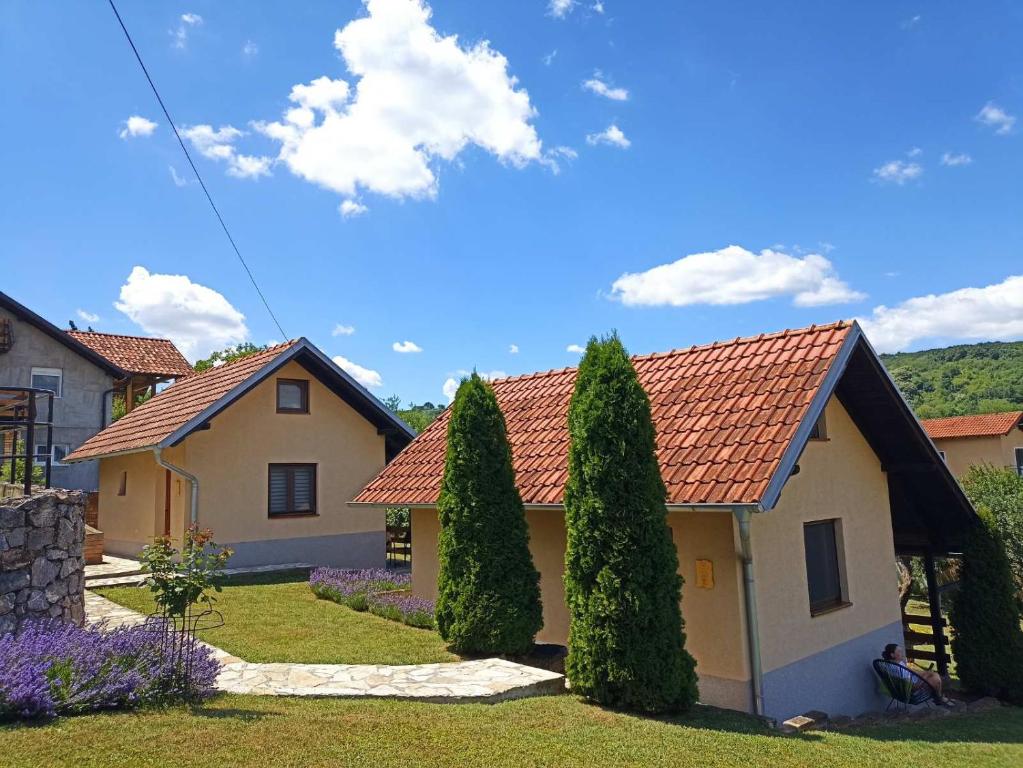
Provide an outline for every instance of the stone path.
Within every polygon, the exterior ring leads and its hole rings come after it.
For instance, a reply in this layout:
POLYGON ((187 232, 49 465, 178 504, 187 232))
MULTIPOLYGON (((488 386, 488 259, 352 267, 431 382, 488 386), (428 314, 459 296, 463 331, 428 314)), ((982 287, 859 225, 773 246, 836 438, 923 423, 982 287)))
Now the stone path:
MULTIPOLYGON (((102 564, 85 566, 86 585, 90 588, 116 586, 140 586, 146 578, 138 561, 105 555, 102 564)), ((282 564, 223 569, 222 573, 227 576, 244 574, 286 571, 301 569, 310 569, 315 567, 308 563, 295 562, 282 564)))
MULTIPOLYGON (((560 674, 496 658, 461 662, 398 666, 278 663, 263 664, 246 662, 210 645, 222 666, 216 687, 223 692, 261 695, 370 698, 391 698, 441 703, 496 702, 512 699, 561 693, 565 691, 564 677, 560 674)), ((118 605, 94 593, 85 591, 85 610, 89 623, 105 622, 109 626, 136 625, 146 620, 143 615, 118 605)))

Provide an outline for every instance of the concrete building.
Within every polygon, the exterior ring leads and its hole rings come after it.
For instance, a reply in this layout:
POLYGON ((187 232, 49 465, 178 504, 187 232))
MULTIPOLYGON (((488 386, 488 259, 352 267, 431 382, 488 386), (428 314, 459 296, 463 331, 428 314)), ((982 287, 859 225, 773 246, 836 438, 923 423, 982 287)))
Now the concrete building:
MULTIPOLYGON (((109 414, 108 404, 116 382, 126 376, 124 371, 59 328, 6 295, 0 292, 0 335, 4 340, 0 354, 0 386, 37 387, 54 391, 51 486, 92 491, 98 489, 99 468, 96 462, 72 466, 64 463, 63 458, 102 428, 109 414)), ((33 453, 38 456, 39 452, 33 445, 33 453)))
MULTIPOLYGON (((666 499, 667 523, 685 582, 681 602, 688 648, 696 660, 702 702, 784 718, 812 709, 851 716, 883 706, 871 665, 886 643, 904 641, 894 564, 896 554, 923 555, 932 568, 935 554, 961 551, 963 535, 975 521, 974 511, 856 324, 839 323, 632 358, 640 381, 649 396, 666 499)), ((563 588, 566 541, 563 492, 568 473, 567 413, 577 371, 564 369, 493 381, 492 386, 506 421, 517 484, 525 507, 534 564, 540 573, 544 623, 537 642, 568 644, 570 619, 563 588)), ((413 593, 432 599, 437 595, 439 522, 436 503, 445 467, 447 411, 357 495, 354 506, 411 506, 413 593)))
POLYGON ((243 566, 301 562, 350 567, 383 567, 385 559, 385 516, 382 509, 351 509, 346 503, 415 436, 411 429, 307 340, 300 338, 176 382, 92 438, 68 457, 68 462, 100 461, 98 524, 104 533, 106 552, 132 557, 157 536, 167 536, 179 547, 190 522, 212 529, 218 542, 235 550, 230 565, 243 566))

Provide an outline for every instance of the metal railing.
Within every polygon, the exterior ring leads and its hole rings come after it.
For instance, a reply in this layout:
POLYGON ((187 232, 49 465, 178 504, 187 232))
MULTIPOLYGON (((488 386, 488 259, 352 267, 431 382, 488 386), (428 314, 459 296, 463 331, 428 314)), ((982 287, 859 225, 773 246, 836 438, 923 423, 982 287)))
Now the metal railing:
POLYGON ((44 469, 44 486, 49 489, 51 480, 53 413, 55 393, 51 390, 32 387, 16 387, 0 386, 0 466, 8 466, 10 483, 16 483, 17 467, 19 460, 24 462, 23 492, 26 496, 32 493, 34 467, 41 463, 44 469), (40 462, 41 454, 36 451, 37 430, 44 432, 46 437, 45 444, 45 458, 40 462), (46 418, 40 422, 37 400, 40 396, 45 399, 46 418), (10 454, 5 451, 10 434, 10 454), (24 452, 19 452, 18 447, 20 441, 24 446, 24 452))

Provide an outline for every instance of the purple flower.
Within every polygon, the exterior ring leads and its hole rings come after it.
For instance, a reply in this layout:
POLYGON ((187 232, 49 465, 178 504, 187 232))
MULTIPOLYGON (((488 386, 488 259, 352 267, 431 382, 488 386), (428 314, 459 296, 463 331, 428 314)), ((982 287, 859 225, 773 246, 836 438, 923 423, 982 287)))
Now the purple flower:
POLYGON ((199 698, 211 694, 220 666, 208 647, 188 637, 174 647, 163 632, 152 625, 107 630, 103 626, 86 628, 53 620, 25 622, 18 632, 0 636, 0 719, 15 717, 25 718, 79 713, 102 709, 199 698))

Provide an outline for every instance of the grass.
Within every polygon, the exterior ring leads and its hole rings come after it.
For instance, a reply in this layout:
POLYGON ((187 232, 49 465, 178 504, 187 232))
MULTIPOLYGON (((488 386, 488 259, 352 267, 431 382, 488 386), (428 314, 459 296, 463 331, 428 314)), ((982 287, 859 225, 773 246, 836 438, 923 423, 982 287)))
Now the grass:
POLYGON ((797 766, 870 768, 874 766, 984 767, 1023 766, 1023 709, 1011 708, 926 722, 906 722, 847 732, 781 736, 749 716, 706 708, 684 718, 656 719, 611 712, 566 695, 487 705, 442 705, 405 702, 222 696, 194 709, 182 707, 131 713, 111 713, 68 718, 41 725, 0 726, 4 768, 23 768, 50 765, 204 768, 220 765, 267 768, 283 766, 483 766, 525 768, 532 766, 709 766, 797 766))
MULTIPOLYGON (((256 662, 415 664, 454 661, 459 659, 447 650, 444 642, 435 631, 414 628, 363 612, 357 612, 330 601, 317 599, 309 587, 306 572, 248 574, 229 579, 215 606, 224 616, 224 626, 199 632, 202 639, 247 661, 256 662)), ((134 587, 114 587, 95 590, 116 603, 143 613, 153 612, 154 605, 150 591, 134 587)))

